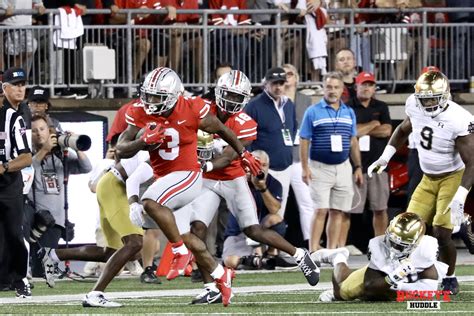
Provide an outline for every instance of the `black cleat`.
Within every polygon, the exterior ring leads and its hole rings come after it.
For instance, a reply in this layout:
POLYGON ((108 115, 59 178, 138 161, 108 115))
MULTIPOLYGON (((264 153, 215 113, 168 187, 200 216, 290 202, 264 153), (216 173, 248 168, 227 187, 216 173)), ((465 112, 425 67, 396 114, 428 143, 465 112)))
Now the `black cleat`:
POLYGON ((452 277, 448 278, 448 277, 442 280, 441 288, 445 291, 450 291, 452 295, 455 295, 459 293, 459 285, 456 277, 452 277))
POLYGON ((160 279, 156 276, 155 271, 152 266, 147 266, 144 271, 141 275, 140 278, 141 283, 156 284, 160 284, 162 283, 160 279))
POLYGON ((222 297, 221 293, 217 291, 217 292, 208 288, 205 288, 204 291, 197 296, 195 298, 191 303, 196 305, 201 304, 213 304, 222 303, 222 297))
POLYGON ((202 275, 200 271, 197 269, 193 270, 192 269, 191 276, 191 282, 194 283, 199 283, 203 281, 202 275))
POLYGON ((17 298, 31 298, 32 295, 30 285, 27 280, 25 283, 22 279, 14 284, 17 298))
POLYGON ((304 255, 302 259, 296 262, 306 278, 308 283, 312 286, 314 286, 318 284, 320 276, 320 270, 311 258, 310 254, 307 249, 303 249, 304 251, 304 255))

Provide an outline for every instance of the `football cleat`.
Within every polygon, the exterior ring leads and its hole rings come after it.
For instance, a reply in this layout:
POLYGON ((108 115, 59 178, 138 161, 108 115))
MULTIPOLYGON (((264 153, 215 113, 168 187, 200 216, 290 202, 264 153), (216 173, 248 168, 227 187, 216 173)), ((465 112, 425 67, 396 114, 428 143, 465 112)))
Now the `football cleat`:
POLYGON ((144 272, 140 275, 140 279, 141 283, 154 284, 160 284, 162 283, 160 279, 156 276, 155 271, 155 269, 151 266, 149 266, 145 268, 144 272))
POLYGON ((209 288, 205 288, 203 292, 198 295, 192 300, 191 304, 199 305, 202 304, 213 304, 222 303, 222 296, 220 292, 219 291, 215 291, 209 288))
POLYGON ((459 293, 459 284, 456 277, 452 277, 448 278, 448 277, 442 280, 441 288, 445 291, 450 291, 452 295, 455 295, 459 293))
POLYGON ((169 280, 175 279, 177 277, 181 275, 184 275, 185 270, 187 267, 192 257, 192 253, 188 250, 188 253, 183 255, 183 254, 178 253, 174 254, 170 269, 166 277, 169 280))
POLYGON ((15 287, 16 295, 17 298, 31 298, 31 288, 29 282, 25 279, 15 282, 14 287, 15 287))
POLYGON ((329 302, 336 301, 335 295, 333 290, 326 290, 321 293, 318 299, 318 301, 325 302, 329 302))
POLYGON ((336 257, 338 254, 342 254, 346 259, 347 260, 349 256, 349 251, 347 248, 343 247, 342 248, 330 249, 321 249, 316 251, 311 254, 311 258, 316 264, 325 263, 330 264, 334 266, 333 262, 336 257))
POLYGON ((126 263, 125 268, 126 269, 129 271, 132 276, 137 276, 141 275, 144 271, 144 270, 138 261, 139 260, 133 260, 135 261, 130 261, 126 263))
POLYGON ((306 278, 308 283, 313 286, 317 285, 319 281, 320 273, 320 271, 316 264, 313 261, 307 249, 303 249, 304 251, 304 256, 299 260, 297 260, 297 263, 300 269, 303 273, 306 278))
POLYGON ((123 305, 122 304, 110 301, 101 293, 97 293, 90 293, 86 295, 82 302, 82 306, 85 307, 96 307, 111 308, 115 308, 120 307, 123 305))
POLYGON ((43 265, 46 282, 49 287, 52 288, 55 286, 55 270, 56 264, 54 260, 52 259, 50 254, 52 249, 50 248, 41 248, 38 253, 43 265))
POLYGON ((230 304, 231 300, 234 295, 232 292, 232 280, 235 276, 234 270, 229 268, 225 267, 224 268, 224 274, 219 278, 215 279, 216 284, 218 289, 219 289, 222 296, 222 302, 224 306, 228 306, 230 304))

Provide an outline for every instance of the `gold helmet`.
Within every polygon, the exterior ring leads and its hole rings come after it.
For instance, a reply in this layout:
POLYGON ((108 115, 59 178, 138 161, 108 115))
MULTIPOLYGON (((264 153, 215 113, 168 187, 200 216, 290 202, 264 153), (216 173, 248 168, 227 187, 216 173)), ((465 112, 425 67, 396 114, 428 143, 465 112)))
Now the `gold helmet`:
POLYGON ((426 116, 434 117, 441 113, 446 108, 450 95, 450 88, 448 79, 441 71, 432 70, 424 73, 419 77, 415 85, 415 97, 418 105, 422 110, 426 116))
POLYGON ((393 258, 400 259, 409 256, 419 243, 425 233, 426 227, 424 221, 415 213, 406 212, 396 216, 390 223, 386 230, 385 237, 385 242, 390 252, 390 256, 393 258))
POLYGON ((197 134, 198 136, 197 146, 198 158, 201 161, 207 161, 211 159, 212 159, 214 141, 213 139, 213 135, 203 131, 199 129, 197 134))

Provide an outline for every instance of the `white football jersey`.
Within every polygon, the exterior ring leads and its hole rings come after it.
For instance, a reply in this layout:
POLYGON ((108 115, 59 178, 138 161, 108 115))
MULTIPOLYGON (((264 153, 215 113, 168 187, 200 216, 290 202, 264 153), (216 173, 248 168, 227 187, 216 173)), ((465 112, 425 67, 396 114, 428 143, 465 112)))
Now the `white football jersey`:
MULTIPOLYGON (((390 258, 390 251, 384 240, 385 235, 372 238, 369 242, 368 250, 369 264, 369 268, 381 271, 387 274, 391 273, 399 266, 399 262, 390 258)), ((408 257, 415 267, 418 273, 433 265, 437 266, 438 262, 437 260, 438 254, 438 244, 437 239, 431 236, 424 235, 418 245, 408 257)))
POLYGON ((464 164, 455 146, 456 137, 468 135, 470 132, 474 132, 474 116, 455 102, 449 101, 447 109, 434 118, 424 115, 423 110, 418 107, 414 94, 407 99, 405 106, 405 111, 411 122, 413 130, 413 139, 419 154, 420 165, 423 172, 429 174, 441 174, 456 171, 464 168, 464 164))

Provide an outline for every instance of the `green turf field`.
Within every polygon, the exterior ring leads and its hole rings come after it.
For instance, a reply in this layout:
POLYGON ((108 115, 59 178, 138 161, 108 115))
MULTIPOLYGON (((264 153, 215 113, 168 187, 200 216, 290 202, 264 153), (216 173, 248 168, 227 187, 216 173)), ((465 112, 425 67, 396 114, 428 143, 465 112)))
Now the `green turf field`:
MULTIPOLYGON (((305 280, 300 272, 257 273, 245 274, 238 274, 233 285, 237 293, 229 307, 225 308, 219 304, 195 306, 188 304, 202 285, 191 283, 189 278, 181 278, 171 281, 164 280, 162 285, 143 285, 135 278, 121 278, 113 281, 107 292, 111 295, 120 295, 125 298, 113 299, 123 304, 123 308, 113 309, 83 308, 80 303, 81 297, 91 289, 93 283, 88 283, 72 281, 59 281, 54 289, 50 289, 42 282, 36 282, 33 291, 34 302, 27 300, 11 299, 15 292, 0 292, 0 313, 8 313, 15 314, 20 313, 49 314, 78 313, 126 313, 151 314, 162 313, 177 314, 181 313, 192 314, 212 313, 241 314, 272 314, 276 315, 287 314, 336 314, 334 313, 367 315, 378 314, 407 314, 406 303, 386 303, 344 302, 323 303, 316 301, 323 288, 329 287, 331 270, 322 270, 320 285, 313 289, 305 284, 305 280), (292 290, 292 285, 301 288, 292 290)), ((452 298, 454 302, 441 304, 441 313, 458 314, 474 314, 474 281, 461 282, 461 294, 452 298)), ((456 271, 457 276, 474 276, 474 266, 459 266, 456 271)))

